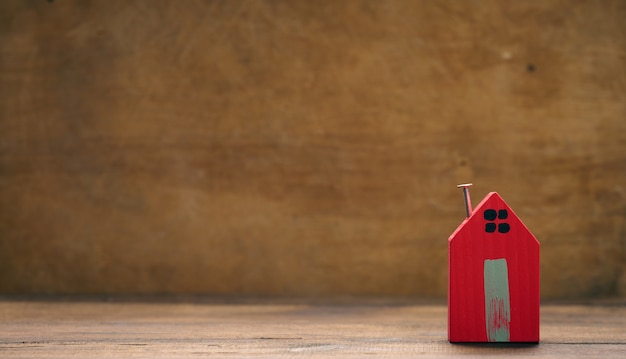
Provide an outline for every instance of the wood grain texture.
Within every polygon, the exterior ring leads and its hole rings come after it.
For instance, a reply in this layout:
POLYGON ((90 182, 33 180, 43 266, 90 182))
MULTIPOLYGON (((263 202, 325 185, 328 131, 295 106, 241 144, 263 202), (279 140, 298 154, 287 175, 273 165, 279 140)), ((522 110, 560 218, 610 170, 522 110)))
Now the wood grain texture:
POLYGON ((489 191, 499 191, 542 242, 542 294, 547 298, 626 296, 625 218, 626 214, 626 55, 626 3, 622 1, 486 1, 479 6, 473 1, 180 1, 6 0, 0 2, 0 293, 200 293, 242 295, 295 296, 387 295, 444 297, 446 292, 446 238, 465 215, 456 183, 475 182, 472 192, 478 199, 489 191))
POLYGON ((539 345, 508 345, 499 343, 466 345, 448 343, 446 336, 446 309, 444 305, 419 305, 408 303, 387 302, 330 304, 221 304, 177 303, 27 302, 1 301, 0 306, 0 355, 4 358, 92 358, 115 357, 152 358, 184 358, 207 356, 220 358, 263 357, 359 358, 372 356, 385 358, 483 356, 518 356, 544 358, 562 357, 575 358, 622 358, 626 348, 626 308, 623 304, 615 306, 546 305, 542 307, 542 339, 539 345))

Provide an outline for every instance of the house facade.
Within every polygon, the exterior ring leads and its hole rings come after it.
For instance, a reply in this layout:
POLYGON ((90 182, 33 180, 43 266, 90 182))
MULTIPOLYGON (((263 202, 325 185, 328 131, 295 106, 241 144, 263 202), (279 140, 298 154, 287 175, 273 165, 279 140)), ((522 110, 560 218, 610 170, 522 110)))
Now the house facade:
POLYGON ((540 244, 519 218, 496 192, 490 192, 472 211, 449 238, 448 243, 448 334, 449 342, 539 342, 540 261, 540 244))

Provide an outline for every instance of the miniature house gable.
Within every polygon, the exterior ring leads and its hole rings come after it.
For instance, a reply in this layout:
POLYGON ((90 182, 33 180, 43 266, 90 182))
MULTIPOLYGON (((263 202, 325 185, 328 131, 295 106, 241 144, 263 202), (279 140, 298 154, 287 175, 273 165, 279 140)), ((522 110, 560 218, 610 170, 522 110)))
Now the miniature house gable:
POLYGON ((491 192, 478 204, 469 217, 464 220, 448 240, 449 257, 448 308, 448 334, 450 342, 539 342, 539 243, 519 218, 496 192, 491 192))

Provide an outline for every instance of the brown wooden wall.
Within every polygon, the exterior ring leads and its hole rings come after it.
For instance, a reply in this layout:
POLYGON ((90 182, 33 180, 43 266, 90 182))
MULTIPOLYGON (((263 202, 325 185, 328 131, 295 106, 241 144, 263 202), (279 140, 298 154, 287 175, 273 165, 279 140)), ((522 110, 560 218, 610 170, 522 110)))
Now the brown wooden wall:
POLYGON ((626 296, 626 1, 611 1, 167 1, 9 0, 0 2, 0 293, 197 293, 234 295, 313 296, 364 295, 445 297, 446 289, 447 238, 464 217, 463 199, 455 184, 474 181, 471 194, 475 204, 489 191, 498 191, 542 243, 542 297, 547 298, 626 296))

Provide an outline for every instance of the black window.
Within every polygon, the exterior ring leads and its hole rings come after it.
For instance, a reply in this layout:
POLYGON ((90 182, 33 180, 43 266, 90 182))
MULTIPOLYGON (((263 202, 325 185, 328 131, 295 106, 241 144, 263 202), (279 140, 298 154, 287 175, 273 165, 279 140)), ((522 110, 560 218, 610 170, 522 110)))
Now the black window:
POLYGON ((496 210, 492 209, 488 209, 484 211, 484 219, 488 221, 494 221, 496 218, 497 214, 496 210))
POLYGON ((504 220, 508 218, 508 211, 505 209, 501 209, 497 211, 494 209, 487 209, 483 212, 484 220, 488 221, 485 225, 485 232, 490 233, 494 233, 496 230, 500 233, 508 233, 510 230, 510 226, 507 222, 502 222, 496 223, 496 219, 500 220, 504 220))

